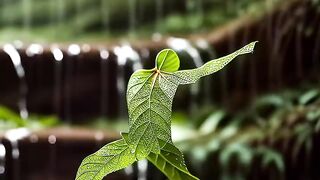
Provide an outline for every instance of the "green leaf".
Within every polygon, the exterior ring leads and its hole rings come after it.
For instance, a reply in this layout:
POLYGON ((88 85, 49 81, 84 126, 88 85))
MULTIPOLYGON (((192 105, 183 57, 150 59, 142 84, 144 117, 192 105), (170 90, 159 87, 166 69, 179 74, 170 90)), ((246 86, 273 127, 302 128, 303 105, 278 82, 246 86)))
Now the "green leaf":
POLYGON ((154 69, 148 70, 141 70, 134 73, 129 80, 127 91, 127 100, 129 115, 129 128, 128 143, 131 149, 136 152, 136 158, 140 160, 148 156, 150 152, 152 152, 159 155, 161 147, 158 140, 161 140, 172 144, 171 135, 171 118, 173 98, 177 89, 180 84, 188 84, 196 82, 200 78, 204 76, 209 75, 221 69, 236 57, 240 55, 252 52, 256 42, 254 42, 231 54, 216 60, 212 60, 200 67, 195 69, 179 71, 175 71, 179 60, 173 50, 167 50, 161 51, 157 57, 156 66, 154 69), (168 68, 172 66, 174 68, 168 68))
POLYGON ((246 54, 248 53, 252 53, 255 45, 258 42, 253 42, 249 44, 238 50, 233 53, 221 58, 214 60, 212 60, 206 63, 202 66, 198 68, 195 69, 178 71, 174 73, 170 74, 166 74, 167 80, 173 82, 176 84, 187 84, 194 83, 202 77, 212 74, 220 70, 235 58, 240 55, 246 54))
POLYGON ((180 65, 180 61, 178 55, 173 50, 169 49, 165 49, 161 51, 160 51, 157 56, 156 59, 156 69, 167 72, 174 72, 178 70, 180 65))
POLYGON ((320 94, 319 90, 315 89, 314 89, 312 90, 311 90, 304 94, 299 98, 299 102, 301 105, 305 105, 313 101, 313 100, 318 98, 320 94))
POLYGON ((79 168, 76 176, 76 180, 88 180, 92 179, 96 180, 101 179, 108 174, 113 172, 124 168, 130 165, 136 161, 134 154, 130 150, 125 140, 121 139, 116 141, 109 143, 93 154, 90 155, 83 160, 79 168))
POLYGON ((153 163, 170 179, 198 179, 189 173, 183 159, 183 155, 173 144, 171 137, 171 118, 173 98, 177 89, 180 84, 188 84, 193 83, 203 76, 209 75, 221 69, 236 57, 240 55, 252 52, 256 41, 231 54, 216 60, 212 60, 200 67, 196 69, 177 71, 180 63, 177 55, 173 50, 165 49, 157 55, 155 68, 150 70, 140 70, 135 72, 131 77, 128 84, 127 93, 127 100, 129 119, 129 133, 122 133, 123 139, 111 143, 105 146, 95 153, 84 159, 78 171, 76 179, 82 180, 83 179, 101 179, 106 175, 117 170, 124 168, 137 160, 148 158, 153 163))
POLYGON ((147 159, 151 162, 160 170, 170 179, 175 180, 197 180, 198 178, 192 175, 191 175, 186 166, 183 158, 183 154, 173 145, 160 140, 160 144, 164 147, 161 150, 160 154, 150 153, 147 159))

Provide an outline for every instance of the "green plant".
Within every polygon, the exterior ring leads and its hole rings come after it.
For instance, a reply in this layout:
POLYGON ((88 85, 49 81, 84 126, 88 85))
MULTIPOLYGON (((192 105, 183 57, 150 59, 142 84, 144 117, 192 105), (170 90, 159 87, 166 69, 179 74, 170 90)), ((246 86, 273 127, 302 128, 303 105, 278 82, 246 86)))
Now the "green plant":
POLYGON ((214 73, 222 68, 239 55, 252 53, 256 42, 253 42, 233 53, 219 59, 210 61, 200 67, 195 69, 178 71, 180 63, 178 56, 173 50, 169 49, 162 50, 156 57, 155 68, 148 70, 139 70, 132 75, 129 81, 127 91, 127 100, 129 115, 129 129, 128 133, 122 133, 122 139, 109 143, 93 154, 85 158, 80 166, 76 176, 76 180, 101 179, 108 174, 126 167, 138 160, 141 160, 146 158, 162 171, 169 179, 199 179, 190 174, 185 164, 182 153, 174 145, 171 138, 171 113, 173 98, 177 89, 180 84, 189 84, 194 83, 200 78, 214 73))
POLYGON ((59 122, 58 118, 54 116, 50 116, 46 115, 47 116, 40 115, 36 115, 32 114, 26 119, 21 118, 19 114, 18 114, 12 110, 4 106, 0 105, 0 132, 15 128, 26 127, 33 130, 38 129, 56 126, 57 124, 58 126, 59 122))

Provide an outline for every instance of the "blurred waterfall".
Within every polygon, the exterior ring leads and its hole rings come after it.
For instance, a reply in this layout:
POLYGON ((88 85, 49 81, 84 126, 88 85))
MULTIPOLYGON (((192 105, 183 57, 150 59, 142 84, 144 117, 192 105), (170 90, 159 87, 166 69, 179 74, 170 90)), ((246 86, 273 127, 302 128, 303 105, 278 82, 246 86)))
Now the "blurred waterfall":
MULTIPOLYGON (((78 59, 81 53, 81 49, 79 45, 77 44, 71 44, 68 48, 68 52, 69 58, 66 62, 65 76, 66 82, 73 82, 74 78, 74 74, 73 73, 76 60, 78 59)), ((64 105, 64 112, 66 121, 68 125, 70 125, 72 121, 71 112, 71 101, 73 92, 72 91, 72 87, 70 83, 65 85, 65 89, 64 95, 65 93, 64 100, 65 98, 64 105)))
POLYGON ((20 113, 21 118, 25 119, 28 118, 28 114, 26 98, 27 92, 28 91, 27 84, 25 78, 25 72, 23 67, 21 63, 21 58, 19 53, 16 48, 13 45, 9 44, 5 44, 3 48, 4 52, 8 54, 13 64, 18 77, 20 82, 20 91, 18 105, 20 113))
POLYGON ((146 159, 138 161, 137 166, 138 164, 138 176, 137 180, 147 180, 147 175, 148 165, 148 161, 149 160, 146 159))
POLYGON ((9 140, 11 146, 12 166, 12 180, 19 180, 21 179, 20 174, 20 164, 19 159, 20 155, 19 144, 19 140, 20 140, 28 136, 29 136, 30 132, 27 128, 19 128, 17 129, 13 129, 9 130, 5 133, 5 137, 8 141, 9 140))
POLYGON ((57 148, 57 144, 56 146, 57 139, 55 135, 49 135, 48 138, 49 147, 48 168, 48 172, 49 170, 47 177, 48 180, 54 180, 54 178, 52 178, 56 175, 55 172, 56 166, 57 152, 56 154, 57 148))
POLYGON ((128 74, 132 74, 128 72, 127 73, 126 68, 128 65, 131 66, 133 72, 139 69, 142 69, 143 65, 142 67, 141 59, 138 53, 132 48, 130 44, 126 43, 124 45, 115 47, 114 49, 114 53, 117 57, 118 67, 119 65, 119 71, 117 75, 117 87, 119 94, 120 113, 120 117, 122 117, 126 115, 127 114, 126 109, 126 98, 125 100, 126 94, 126 88, 129 78, 128 74))
POLYGON ((104 117, 107 115, 107 106, 109 99, 107 99, 107 92, 108 87, 106 83, 106 79, 108 74, 107 67, 107 62, 109 58, 109 51, 105 49, 100 49, 101 67, 101 106, 101 116, 104 117))
POLYGON ((1 142, 0 145, 0 179, 4 179, 5 178, 4 176, 6 169, 5 170, 6 164, 6 151, 5 147, 1 142))
POLYGON ((62 50, 60 49, 56 46, 52 46, 51 49, 51 53, 52 53, 55 60, 54 77, 54 106, 54 110, 57 115, 61 114, 60 109, 60 104, 61 94, 60 90, 62 86, 62 61, 64 57, 62 50))

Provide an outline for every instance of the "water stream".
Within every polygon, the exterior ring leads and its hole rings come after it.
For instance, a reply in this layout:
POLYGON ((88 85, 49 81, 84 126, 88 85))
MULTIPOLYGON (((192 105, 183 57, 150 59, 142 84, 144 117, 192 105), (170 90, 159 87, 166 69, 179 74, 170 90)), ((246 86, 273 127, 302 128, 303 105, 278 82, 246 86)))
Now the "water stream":
POLYGON ((3 46, 3 49, 6 54, 8 54, 13 64, 17 75, 19 79, 19 99, 18 104, 20 115, 23 119, 29 118, 28 117, 28 113, 26 101, 26 97, 28 89, 25 77, 25 72, 21 62, 21 58, 19 53, 16 48, 12 45, 11 44, 7 44, 3 46))
POLYGON ((100 54, 101 62, 100 60, 101 66, 101 103, 100 105, 101 109, 101 115, 102 117, 106 117, 107 115, 108 101, 110 101, 106 98, 108 98, 107 93, 108 92, 107 79, 108 72, 107 69, 107 61, 109 58, 109 51, 105 49, 100 49, 100 54))
POLYGON ((148 165, 148 161, 149 160, 146 159, 138 161, 137 165, 138 167, 138 176, 137 180, 147 180, 147 173, 148 165))
POLYGON ((48 180, 54 180, 55 175, 56 163, 56 158, 57 144, 56 146, 57 139, 55 135, 49 135, 48 138, 49 148, 49 152, 48 169, 48 180))
POLYGON ((5 146, 1 143, 0 144, 0 179, 5 179, 5 178, 4 174, 5 175, 6 155, 6 150, 5 146))
POLYGON ((68 52, 69 58, 70 59, 66 60, 66 68, 65 73, 66 71, 65 78, 68 83, 69 81, 69 83, 65 85, 64 94, 65 94, 64 99, 65 99, 64 103, 64 111, 66 122, 67 125, 71 125, 72 121, 71 112, 71 101, 73 92, 72 91, 72 86, 70 82, 73 82, 74 78, 74 74, 73 73, 76 60, 78 59, 81 53, 81 49, 79 45, 77 44, 71 44, 68 48, 68 52))
POLYGON ((51 48, 51 52, 53 55, 55 61, 54 66, 54 96, 53 101, 54 110, 57 115, 60 115, 60 104, 61 94, 60 90, 62 86, 62 61, 64 57, 62 50, 57 46, 52 46, 51 48))
POLYGON ((19 159, 20 155, 19 144, 19 140, 20 140, 29 136, 30 135, 30 131, 26 128, 16 128, 18 129, 13 129, 9 130, 5 133, 5 137, 10 143, 12 150, 11 152, 12 158, 12 180, 19 180, 21 179, 20 174, 20 164, 19 159))
POLYGON ((129 73, 125 71, 126 66, 130 61, 132 68, 132 70, 135 71, 139 69, 142 69, 143 65, 142 67, 141 59, 139 55, 128 43, 124 43, 124 44, 120 46, 116 46, 113 50, 117 58, 118 66, 117 83, 117 87, 119 94, 120 113, 120 117, 126 117, 126 98, 125 100, 126 94, 126 87, 128 79, 126 79, 127 74, 129 73))

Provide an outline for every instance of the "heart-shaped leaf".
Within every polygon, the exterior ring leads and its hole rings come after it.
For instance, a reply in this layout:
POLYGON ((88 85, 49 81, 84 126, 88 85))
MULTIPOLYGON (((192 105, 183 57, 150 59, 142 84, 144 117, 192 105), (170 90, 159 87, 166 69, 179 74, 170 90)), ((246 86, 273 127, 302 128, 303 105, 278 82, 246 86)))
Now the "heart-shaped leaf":
POLYGON ((159 71, 170 72, 174 72, 178 70, 180 65, 180 61, 178 55, 173 50, 169 49, 165 49, 161 51, 160 51, 157 56, 156 59, 156 69, 161 70, 159 71))

